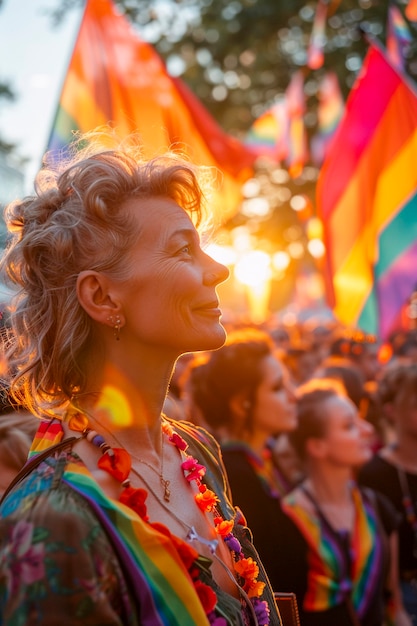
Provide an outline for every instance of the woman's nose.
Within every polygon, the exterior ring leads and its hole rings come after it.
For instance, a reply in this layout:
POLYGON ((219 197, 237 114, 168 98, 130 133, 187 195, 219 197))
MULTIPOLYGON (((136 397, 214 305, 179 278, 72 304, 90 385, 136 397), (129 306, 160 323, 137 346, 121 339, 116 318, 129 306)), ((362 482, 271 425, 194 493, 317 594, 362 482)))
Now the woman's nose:
POLYGON ((205 282, 211 285, 215 285, 219 284, 223 282, 228 278, 230 273, 227 267, 221 263, 216 261, 213 258, 209 257, 210 263, 205 272, 205 282))
POLYGON ((364 435, 369 436, 374 433, 374 428, 372 424, 368 421, 366 419, 360 418, 359 419, 360 427, 364 435))

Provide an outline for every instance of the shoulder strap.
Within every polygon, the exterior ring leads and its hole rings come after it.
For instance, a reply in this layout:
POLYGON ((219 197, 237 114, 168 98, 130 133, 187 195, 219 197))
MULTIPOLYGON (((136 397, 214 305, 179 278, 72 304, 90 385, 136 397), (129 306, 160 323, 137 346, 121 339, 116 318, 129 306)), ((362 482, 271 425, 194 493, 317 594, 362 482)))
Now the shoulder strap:
POLYGON ((0 499, 0 505, 12 489, 22 480, 27 476, 44 460, 53 454, 54 452, 62 450, 73 445, 80 437, 73 436, 58 443, 53 445, 35 456, 27 462, 11 482, 0 499))

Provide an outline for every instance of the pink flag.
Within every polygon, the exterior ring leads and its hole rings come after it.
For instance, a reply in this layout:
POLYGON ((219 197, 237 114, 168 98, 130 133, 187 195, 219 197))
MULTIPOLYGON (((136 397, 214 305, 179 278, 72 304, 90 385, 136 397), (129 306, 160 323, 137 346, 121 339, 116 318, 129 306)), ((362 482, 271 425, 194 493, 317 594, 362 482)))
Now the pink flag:
POLYGON ((325 0, 318 0, 315 17, 312 30, 311 35, 307 58, 307 64, 310 69, 318 69, 322 67, 324 60, 324 55, 325 33, 328 4, 325 0))

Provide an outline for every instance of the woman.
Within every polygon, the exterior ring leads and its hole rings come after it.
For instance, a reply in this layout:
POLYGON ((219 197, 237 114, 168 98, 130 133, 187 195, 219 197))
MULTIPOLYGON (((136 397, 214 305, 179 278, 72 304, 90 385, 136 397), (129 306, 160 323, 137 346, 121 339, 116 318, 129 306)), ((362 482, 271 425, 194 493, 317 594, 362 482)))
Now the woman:
POLYGON ((251 327, 229 333, 226 343, 222 348, 209 354, 205 362, 199 366, 199 374, 192 389, 193 399, 204 421, 221 442, 221 447, 234 502, 241 509, 254 535, 254 540, 274 589, 279 590, 275 583, 274 572, 284 567, 282 563, 277 561, 274 551, 274 538, 278 530, 279 500, 292 486, 290 478, 274 461, 272 450, 275 438, 296 427, 295 395, 287 370, 277 356, 272 338, 263 331, 251 327))
POLYGON ((381 408, 380 417, 388 420, 392 426, 394 442, 386 445, 362 468, 359 477, 360 482, 382 493, 391 501, 401 518, 398 530, 399 540, 398 563, 400 582, 403 595, 404 606, 415 624, 417 624, 417 457, 417 363, 396 363, 387 367, 378 384, 377 394, 381 408))
MULTIPOLYGON (((302 626, 380 626, 384 623, 386 582, 388 578, 389 536, 395 537, 396 515, 385 500, 376 498, 372 491, 360 491, 353 480, 353 472, 370 458, 371 425, 360 418, 356 407, 336 381, 321 379, 313 379, 299 389, 298 404, 298 427, 289 437, 295 450, 304 463, 305 479, 281 503, 283 513, 279 528, 276 555, 286 566, 278 581, 279 589, 296 592, 302 626)), ((397 624, 410 624, 402 608, 397 580, 388 585, 392 592, 392 604, 397 624)))
POLYGON ((0 525, 0 610, 3 623, 48 624, 108 624, 231 625, 281 623, 264 571, 238 513, 231 506, 218 447, 208 433, 164 418, 161 413, 174 363, 181 353, 219 348, 226 338, 215 288, 228 277, 227 269, 206 255, 200 246, 196 225, 204 218, 202 189, 198 170, 172 153, 144 163, 133 146, 99 148, 89 136, 79 138, 88 145, 69 163, 38 175, 35 197, 11 204, 6 215, 12 239, 1 265, 18 291, 12 317, 13 335, 8 356, 12 371, 17 372, 11 383, 14 396, 43 418, 32 448, 33 464, 2 503, 0 525))

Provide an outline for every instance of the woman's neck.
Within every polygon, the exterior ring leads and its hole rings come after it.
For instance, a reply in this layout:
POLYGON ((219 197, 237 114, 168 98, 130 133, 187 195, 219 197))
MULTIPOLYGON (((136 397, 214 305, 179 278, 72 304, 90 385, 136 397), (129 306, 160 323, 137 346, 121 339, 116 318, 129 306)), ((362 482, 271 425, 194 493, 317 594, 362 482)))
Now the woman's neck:
POLYGON ((247 445, 253 452, 259 456, 261 456, 264 449, 269 438, 269 435, 265 435, 265 433, 253 432, 250 433, 249 432, 236 434, 230 433, 227 439, 235 441, 241 441, 247 445))
POLYGON ((107 434, 113 433, 117 438, 128 450, 130 446, 150 447, 159 452, 160 444, 161 414, 167 388, 159 382, 155 384, 155 379, 149 380, 148 376, 141 378, 136 376, 132 379, 120 369, 111 364, 106 364, 103 369, 99 378, 97 376, 95 383, 90 385, 90 390, 75 396, 73 400, 73 405, 88 416, 97 429, 103 428, 107 434))
POLYGON ((341 471, 336 470, 331 472, 323 471, 320 468, 309 469, 308 476, 303 483, 319 503, 323 505, 328 504, 338 505, 342 506, 348 504, 351 500, 351 482, 352 478, 351 473, 345 470, 341 471))
POLYGON ((417 440, 400 434, 396 442, 393 446, 387 447, 384 451, 383 456, 395 464, 412 473, 417 473, 417 440))

